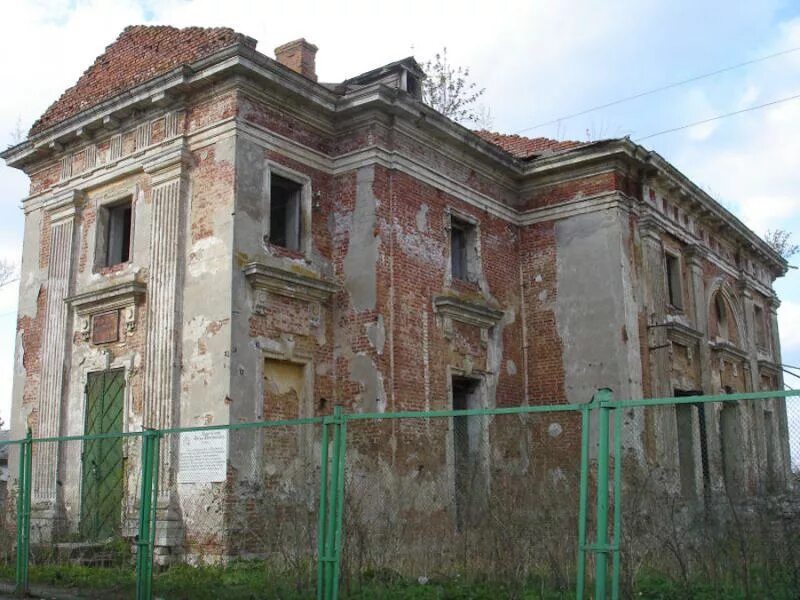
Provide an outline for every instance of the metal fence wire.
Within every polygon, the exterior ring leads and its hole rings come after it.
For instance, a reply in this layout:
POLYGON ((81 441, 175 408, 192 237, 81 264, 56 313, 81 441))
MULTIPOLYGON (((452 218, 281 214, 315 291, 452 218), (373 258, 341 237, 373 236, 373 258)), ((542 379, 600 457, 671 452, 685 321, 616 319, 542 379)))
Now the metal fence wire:
POLYGON ((490 584, 509 596, 521 597, 525 588, 544 588, 561 593, 574 589, 578 512, 580 414, 564 412, 501 414, 473 414, 420 418, 357 419, 348 423, 343 527, 342 594, 382 597, 404 580, 431 587, 454 580, 465 586, 490 584))
POLYGON ((41 439, 25 438, 9 442, 12 472, 0 522, 0 584, 6 591, 50 593, 62 588, 121 598, 401 598, 405 597, 612 598, 800 598, 800 392, 776 392, 619 401, 606 389, 585 404, 393 413, 347 413, 339 406, 329 416, 231 425, 41 439))
POLYGON ((613 597, 640 597, 648 590, 672 582, 671 587, 685 597, 748 598, 800 598, 800 432, 800 398, 738 399, 734 397, 686 397, 679 400, 646 401, 637 407, 621 405, 614 409, 620 439, 621 472, 616 475, 621 484, 619 582, 613 597), (626 434, 625 421, 646 420, 677 442, 670 447, 653 440, 641 440, 626 434))

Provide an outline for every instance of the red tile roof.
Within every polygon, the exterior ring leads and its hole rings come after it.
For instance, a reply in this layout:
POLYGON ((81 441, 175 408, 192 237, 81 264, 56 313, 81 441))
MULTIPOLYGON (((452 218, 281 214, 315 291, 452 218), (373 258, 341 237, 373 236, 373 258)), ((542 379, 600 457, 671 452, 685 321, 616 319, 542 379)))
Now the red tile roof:
POLYGON ((479 130, 474 132, 485 140, 499 147, 517 158, 526 159, 531 158, 546 153, 575 148, 584 145, 584 142, 572 141, 560 141, 542 137, 534 138, 529 138, 517 135, 510 135, 484 130, 479 130))
POLYGON ((32 126, 29 135, 34 135, 82 111, 97 105, 124 91, 162 75, 181 65, 193 63, 231 45, 242 43, 254 48, 256 41, 229 28, 204 28, 194 27, 181 29, 165 26, 128 26, 80 78, 75 85, 65 91, 32 126))

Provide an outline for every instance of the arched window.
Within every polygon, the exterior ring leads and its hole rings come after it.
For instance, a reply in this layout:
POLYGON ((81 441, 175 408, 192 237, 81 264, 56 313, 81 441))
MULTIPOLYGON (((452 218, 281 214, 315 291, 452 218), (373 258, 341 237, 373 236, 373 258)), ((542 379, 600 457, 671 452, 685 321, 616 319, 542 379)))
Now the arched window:
POLYGON ((726 340, 729 338, 728 313, 726 304, 724 299, 719 292, 715 296, 713 305, 714 317, 717 327, 717 336, 726 340))

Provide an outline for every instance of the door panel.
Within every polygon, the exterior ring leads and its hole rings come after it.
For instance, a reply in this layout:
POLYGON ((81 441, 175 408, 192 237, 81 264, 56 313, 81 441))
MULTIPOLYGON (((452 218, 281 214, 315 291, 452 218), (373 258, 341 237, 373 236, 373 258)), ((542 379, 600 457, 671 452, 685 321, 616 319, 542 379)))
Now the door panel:
MULTIPOLYGON (((104 539, 120 533, 123 492, 123 438, 116 437, 107 439, 94 439, 84 440, 82 455, 82 479, 81 534, 86 539, 104 539)), ((87 380, 85 434, 90 435, 122 432, 122 422, 124 403, 124 370, 111 370, 102 372, 90 373, 87 380)))

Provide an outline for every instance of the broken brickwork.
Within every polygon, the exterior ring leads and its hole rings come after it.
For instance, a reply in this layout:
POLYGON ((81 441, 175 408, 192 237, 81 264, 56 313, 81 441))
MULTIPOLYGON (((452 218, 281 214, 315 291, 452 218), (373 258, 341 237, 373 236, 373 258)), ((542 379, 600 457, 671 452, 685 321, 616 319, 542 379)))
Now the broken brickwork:
MULTIPOLYGON (((411 58, 336 84, 317 83, 310 43, 296 46, 306 54, 278 63, 255 50, 255 41, 233 31, 138 27, 128 29, 34 126, 27 141, 2 153, 7 162, 31 176, 30 194, 22 203, 26 215, 13 406, 12 435, 77 435, 85 432, 83 387, 89 372, 125 369, 124 429, 186 426, 329 415, 336 405, 352 412, 452 409, 455 386, 470 386, 471 408, 587 402, 598 387, 611 387, 619 398, 777 389, 781 383, 774 283, 787 266, 765 243, 661 157, 623 138, 581 144, 465 130, 424 105, 417 96, 421 69, 411 58), (116 314, 119 331, 110 342, 92 338, 99 315, 116 314), (127 242, 128 259, 111 264, 109 247, 127 242), (114 207, 130 205, 131 222, 115 221, 114 207)), ((741 404, 733 416, 705 415, 711 485, 720 490, 726 485, 719 444, 721 426, 733 427, 741 441, 739 481, 753 494, 789 470, 785 407, 776 401, 767 410, 741 404)), ((688 415, 683 431, 673 411, 634 413, 626 421, 625 450, 636 462, 663 470, 678 492, 697 496, 702 485, 700 456, 679 459, 676 440, 701 436, 696 414, 688 415)), ((531 428, 536 453, 499 427, 487 428, 487 467, 501 473, 526 464, 527 476, 542 482, 577 459, 579 419, 563 415, 531 428)), ((352 446, 363 465, 387 465, 401 479, 424 468, 444 482, 454 452, 440 445, 426 457, 420 441, 448 435, 444 422, 433 428, 413 425, 363 434, 352 446)), ((203 505, 178 483, 180 443, 174 437, 162 450, 159 546, 178 552, 186 539, 201 548, 219 543, 193 531, 203 505)), ((43 476, 33 484, 35 519, 67 530, 76 527, 79 474, 66 471, 55 455, 33 457, 43 476)), ((230 488, 248 482, 262 443, 256 436, 229 442, 229 480, 209 485, 224 507, 230 488)), ((275 469, 303 472, 291 456, 317 457, 314 436, 284 431, 274 441, 275 469)), ((236 522, 223 508, 215 518, 236 522)))

